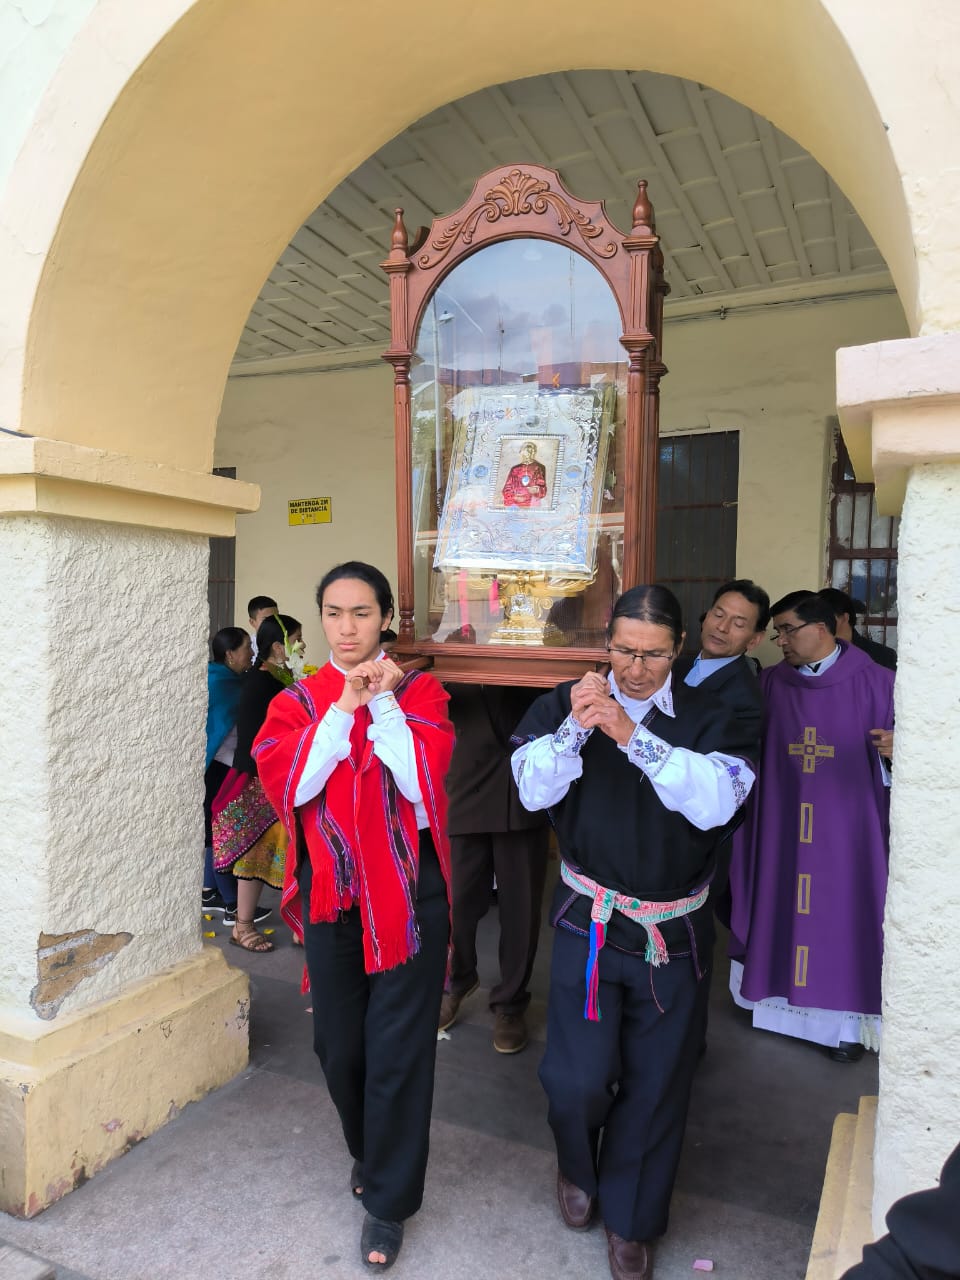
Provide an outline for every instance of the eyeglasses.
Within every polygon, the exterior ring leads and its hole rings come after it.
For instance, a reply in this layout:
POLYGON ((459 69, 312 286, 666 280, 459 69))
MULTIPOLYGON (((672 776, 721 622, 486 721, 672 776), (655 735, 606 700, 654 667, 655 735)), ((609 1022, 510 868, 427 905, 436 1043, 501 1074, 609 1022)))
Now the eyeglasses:
POLYGON ((793 625, 788 624, 773 628, 773 639, 776 640, 791 636, 796 632, 813 623, 809 622, 804 622, 804 623, 793 625))
POLYGON ((619 647, 607 645, 607 651, 611 656, 625 661, 631 664, 636 661, 640 661, 643 666, 657 667, 672 662, 676 655, 672 653, 667 654, 654 652, 649 653, 633 651, 619 647))

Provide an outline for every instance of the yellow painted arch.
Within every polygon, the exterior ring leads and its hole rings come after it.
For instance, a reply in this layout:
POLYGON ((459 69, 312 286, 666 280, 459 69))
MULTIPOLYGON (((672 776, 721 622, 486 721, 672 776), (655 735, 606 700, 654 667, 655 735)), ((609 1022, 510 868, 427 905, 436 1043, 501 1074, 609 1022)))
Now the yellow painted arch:
POLYGON ((297 227, 345 176, 392 136, 429 111, 484 86, 561 69, 625 67, 681 75, 710 85, 765 115, 814 154, 852 200, 891 267, 908 318, 916 322, 917 279, 907 207, 880 116, 854 58, 822 0, 710 0, 675 0, 649 11, 619 0, 598 8, 546 0, 500 0, 420 8, 421 20, 384 0, 205 0, 189 5, 166 2, 182 13, 129 76, 90 145, 64 205, 33 299, 23 350, 21 426, 24 431, 197 470, 211 466, 217 414, 228 368, 242 326, 265 277, 297 227))

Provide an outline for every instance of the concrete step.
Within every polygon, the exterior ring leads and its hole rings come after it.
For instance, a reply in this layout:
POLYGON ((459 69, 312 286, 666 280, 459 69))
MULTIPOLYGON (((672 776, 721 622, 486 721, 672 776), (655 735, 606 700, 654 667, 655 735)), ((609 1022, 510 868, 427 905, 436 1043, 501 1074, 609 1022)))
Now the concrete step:
POLYGON ((861 1260, 863 1246, 874 1239, 871 1216, 873 1181, 873 1151, 877 1098, 864 1096, 860 1101, 857 1115, 845 1113, 837 1116, 834 1124, 817 1221, 805 1280, 838 1280, 846 1270, 861 1260))
POLYGON ((55 1272, 53 1267, 40 1259, 9 1246, 0 1244, 0 1276, 5 1280, 55 1280, 55 1272))
POLYGON ((835 1118, 816 1225, 805 1280, 835 1280, 836 1272, 834 1267, 843 1221, 844 1206, 857 1125, 857 1116, 850 1113, 842 1113, 835 1118))

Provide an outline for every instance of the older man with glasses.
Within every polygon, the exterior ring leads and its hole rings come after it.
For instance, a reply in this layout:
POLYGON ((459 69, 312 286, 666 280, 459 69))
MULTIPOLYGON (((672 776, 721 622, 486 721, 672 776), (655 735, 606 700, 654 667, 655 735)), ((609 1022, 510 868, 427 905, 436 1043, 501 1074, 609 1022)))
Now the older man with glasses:
POLYGON ((538 698, 519 725, 513 766, 521 801, 529 810, 549 810, 563 860, 551 917, 555 930, 548 1009, 547 1047, 539 1074, 549 1099, 549 1120, 557 1146, 559 1211, 568 1228, 586 1229, 598 1210, 607 1231, 609 1267, 614 1280, 649 1280, 653 1273, 652 1241, 665 1231, 704 1019, 713 946, 713 915, 707 902, 719 838, 746 798, 754 779, 750 761, 756 735, 745 734, 720 701, 671 677, 684 637, 679 602, 665 586, 639 586, 624 593, 615 605, 608 638, 610 674, 591 672, 538 698))
POLYGON ((763 670, 760 679, 765 701, 764 733, 756 795, 742 833, 749 889, 744 900, 734 900, 733 931, 745 944, 745 962, 731 966, 731 988, 738 1003, 753 1011, 753 1026, 825 1045, 834 1061, 853 1062, 880 1043, 882 927, 887 875, 889 773, 882 755, 892 747, 893 675, 837 636, 832 604, 817 596, 792 594, 772 606, 773 636, 783 655, 783 663, 763 670))

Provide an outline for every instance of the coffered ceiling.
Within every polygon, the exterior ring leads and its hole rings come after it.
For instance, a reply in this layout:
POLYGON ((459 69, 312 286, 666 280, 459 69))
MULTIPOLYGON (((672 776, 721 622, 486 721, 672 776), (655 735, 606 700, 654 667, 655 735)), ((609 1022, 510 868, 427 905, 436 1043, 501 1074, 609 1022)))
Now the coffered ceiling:
POLYGON ((403 206, 409 230, 457 208, 469 194, 480 172, 528 160, 557 169, 569 190, 587 200, 604 199, 613 222, 627 230, 638 178, 646 177, 663 245, 670 293, 666 320, 733 307, 893 289, 884 261, 855 211, 824 169, 794 141, 740 103, 692 81, 644 72, 578 71, 527 79, 489 88, 441 108, 390 141, 340 184, 297 232, 266 281, 250 313, 235 355, 233 373, 255 372, 267 361, 313 366, 386 347, 389 339, 387 280, 378 264, 387 256, 394 207, 403 206))

